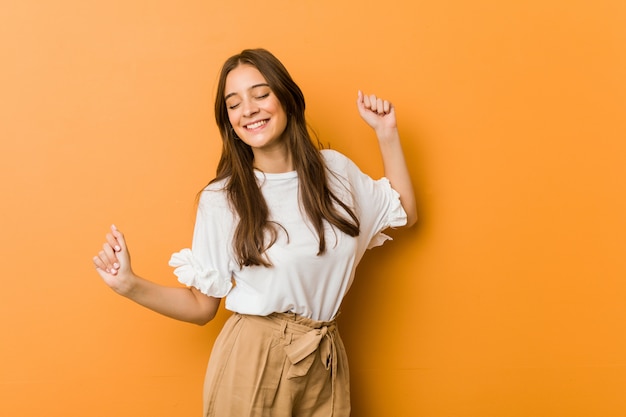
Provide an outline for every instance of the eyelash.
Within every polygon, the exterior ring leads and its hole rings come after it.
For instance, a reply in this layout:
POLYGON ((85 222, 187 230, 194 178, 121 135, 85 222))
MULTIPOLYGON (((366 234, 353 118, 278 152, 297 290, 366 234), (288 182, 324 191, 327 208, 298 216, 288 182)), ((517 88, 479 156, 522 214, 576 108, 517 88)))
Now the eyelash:
MULTIPOLYGON (((258 96, 255 97, 256 99, 261 100, 266 98, 269 97, 269 93, 270 95, 269 91, 268 93, 258 96)), ((237 104, 230 106, 228 106, 229 111, 230 110, 233 110, 237 108, 238 107, 240 103, 237 103, 237 104)))

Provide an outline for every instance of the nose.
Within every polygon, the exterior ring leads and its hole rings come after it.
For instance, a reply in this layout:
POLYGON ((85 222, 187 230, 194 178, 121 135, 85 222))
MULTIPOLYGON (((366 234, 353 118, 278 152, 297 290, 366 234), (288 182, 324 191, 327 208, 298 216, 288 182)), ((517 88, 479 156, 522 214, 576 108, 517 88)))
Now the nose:
POLYGON ((254 101, 249 99, 245 99, 247 100, 243 100, 242 104, 243 116, 245 117, 249 117, 255 114, 260 110, 254 101))

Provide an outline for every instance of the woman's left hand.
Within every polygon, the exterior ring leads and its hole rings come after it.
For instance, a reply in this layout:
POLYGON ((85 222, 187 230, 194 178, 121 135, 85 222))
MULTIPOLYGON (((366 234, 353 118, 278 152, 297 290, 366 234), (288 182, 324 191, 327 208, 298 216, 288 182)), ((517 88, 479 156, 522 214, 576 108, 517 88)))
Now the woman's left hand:
POLYGON ((358 91, 357 106, 360 114, 364 121, 378 133, 388 129, 396 129, 397 127, 395 112, 393 106, 389 101, 379 98, 375 95, 365 95, 360 90, 358 91))

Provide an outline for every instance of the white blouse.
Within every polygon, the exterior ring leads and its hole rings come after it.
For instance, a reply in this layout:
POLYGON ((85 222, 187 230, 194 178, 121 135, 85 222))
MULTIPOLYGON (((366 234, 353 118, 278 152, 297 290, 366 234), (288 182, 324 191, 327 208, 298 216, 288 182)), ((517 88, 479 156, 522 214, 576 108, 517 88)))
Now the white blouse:
POLYGON ((406 215, 400 203, 399 196, 385 177, 375 181, 365 174, 349 159, 336 151, 322 149, 321 153, 329 171, 330 186, 336 196, 353 209, 360 221, 360 235, 351 237, 325 223, 326 253, 317 257, 319 247, 318 236, 300 209, 298 194, 298 179, 296 171, 272 174, 255 171, 261 190, 269 208, 269 218, 280 225, 276 242, 266 252, 272 267, 254 266, 240 268, 235 258, 232 243, 237 220, 223 188, 225 181, 216 182, 206 187, 200 198, 191 249, 184 249, 172 255, 170 262, 180 282, 212 297, 226 297, 225 308, 243 314, 266 315, 276 312, 293 312, 315 320, 328 321, 335 317, 355 275, 355 270, 366 249, 381 245, 390 238, 382 233, 384 229, 406 225, 406 215))

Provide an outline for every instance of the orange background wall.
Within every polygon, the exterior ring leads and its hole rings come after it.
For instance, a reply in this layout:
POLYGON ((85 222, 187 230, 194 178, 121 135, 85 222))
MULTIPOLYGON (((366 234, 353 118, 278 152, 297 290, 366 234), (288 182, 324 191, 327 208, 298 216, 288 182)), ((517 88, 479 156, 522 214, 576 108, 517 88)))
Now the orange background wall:
POLYGON ((211 109, 218 69, 225 58, 245 47, 268 47, 284 62, 307 96, 309 120, 324 142, 349 155, 374 177, 382 174, 374 137, 358 117, 354 103, 359 88, 387 97, 397 105, 400 127, 420 204, 421 224, 415 229, 393 233, 396 241, 368 253, 342 311, 341 326, 351 360, 354 417, 626 416, 626 3, 621 0, 330 1, 132 1, 4 1, 0 9, 0 160, 2 289, 0 293, 0 416, 199 416, 204 369, 210 348, 227 312, 203 328, 163 318, 111 293, 99 279, 90 263, 110 223, 116 223, 127 235, 137 272, 163 283, 176 282, 167 262, 171 253, 190 244, 196 193, 213 175, 220 147, 211 109))

